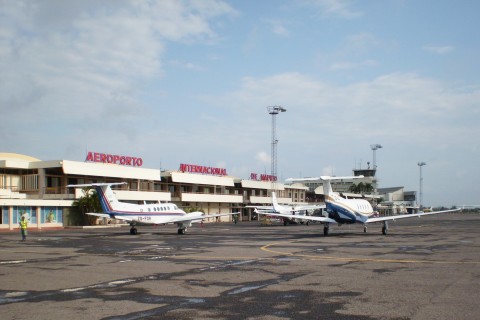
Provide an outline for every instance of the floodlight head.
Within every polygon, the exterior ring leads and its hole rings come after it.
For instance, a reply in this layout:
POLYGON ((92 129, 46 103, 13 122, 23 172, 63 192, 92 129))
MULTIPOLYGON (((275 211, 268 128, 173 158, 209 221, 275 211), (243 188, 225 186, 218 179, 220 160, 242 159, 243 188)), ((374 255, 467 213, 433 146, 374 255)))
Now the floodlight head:
POLYGON ((383 147, 379 144, 374 144, 370 145, 370 146, 372 150, 376 150, 380 148, 381 148, 383 147))
POLYGON ((267 109, 269 113, 270 114, 275 115, 279 113, 280 112, 286 112, 287 110, 281 106, 269 106, 271 107, 267 107, 267 109))
POLYGON ((419 167, 426 165, 426 163, 424 162, 418 162, 418 166, 421 166, 419 167))

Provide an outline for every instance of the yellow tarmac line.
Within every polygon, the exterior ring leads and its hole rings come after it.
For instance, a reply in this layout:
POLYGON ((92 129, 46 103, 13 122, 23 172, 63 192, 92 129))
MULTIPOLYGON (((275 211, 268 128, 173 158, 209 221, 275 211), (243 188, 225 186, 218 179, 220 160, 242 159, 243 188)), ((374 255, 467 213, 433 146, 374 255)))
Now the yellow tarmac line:
POLYGON ((187 258, 192 259, 192 258, 197 259, 207 259, 228 260, 275 260, 278 258, 272 257, 256 257, 234 256, 207 256, 203 255, 185 254, 186 255, 181 255, 169 256, 166 258, 173 259, 183 259, 187 258))
POLYGON ((260 249, 266 252, 290 256, 306 258, 310 260, 326 260, 330 261, 353 262, 365 262, 388 263, 418 263, 441 264, 480 264, 480 261, 447 261, 429 260, 389 259, 385 259, 363 258, 343 257, 321 256, 304 254, 283 252, 270 249, 270 247, 281 244, 286 242, 282 242, 278 243, 274 243, 263 246, 260 249))

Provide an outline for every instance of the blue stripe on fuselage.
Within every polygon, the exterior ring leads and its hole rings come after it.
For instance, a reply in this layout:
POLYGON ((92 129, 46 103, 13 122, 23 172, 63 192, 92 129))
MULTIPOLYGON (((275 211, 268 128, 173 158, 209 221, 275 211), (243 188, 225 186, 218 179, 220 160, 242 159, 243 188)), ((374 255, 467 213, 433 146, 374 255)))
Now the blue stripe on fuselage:
POLYGON ((335 220, 339 223, 350 224, 354 223, 357 221, 356 217, 355 212, 349 209, 331 202, 327 201, 326 204, 326 209, 329 214, 329 217, 335 220))
POLYGON ((95 186, 100 203, 103 211, 108 214, 113 214, 112 209, 109 205, 104 192, 103 191, 101 187, 97 186, 95 186))

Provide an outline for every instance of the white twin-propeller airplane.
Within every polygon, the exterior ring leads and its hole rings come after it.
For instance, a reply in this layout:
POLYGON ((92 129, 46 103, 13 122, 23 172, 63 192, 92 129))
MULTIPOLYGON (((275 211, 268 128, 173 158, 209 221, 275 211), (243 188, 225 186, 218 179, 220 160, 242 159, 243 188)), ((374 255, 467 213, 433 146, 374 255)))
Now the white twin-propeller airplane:
POLYGON ((460 211, 460 209, 447 210, 431 212, 420 212, 412 214, 408 214, 389 216, 378 217, 378 213, 374 211, 371 205, 367 200, 361 199, 347 199, 342 197, 337 193, 333 191, 330 182, 332 180, 358 178, 362 176, 352 177, 336 177, 322 176, 326 207, 327 216, 309 216, 293 215, 289 213, 281 212, 282 207, 277 202, 276 194, 272 191, 272 202, 276 212, 268 212, 256 209, 255 212, 259 214, 274 216, 291 219, 300 219, 308 221, 316 221, 321 222, 324 226, 324 236, 328 235, 329 231, 330 223, 349 224, 360 223, 364 225, 364 232, 367 232, 367 224, 379 222, 383 222, 382 233, 386 236, 388 229, 388 221, 406 218, 420 217, 426 215, 460 211))
POLYGON ((137 234, 137 230, 134 226, 138 223, 145 224, 177 224, 178 230, 178 234, 185 234, 187 227, 191 227, 192 223, 196 223, 200 222, 204 219, 208 218, 233 215, 239 212, 207 215, 200 211, 187 213, 172 203, 159 203, 139 205, 118 201, 111 187, 115 185, 123 185, 127 183, 122 183, 98 183, 74 185, 68 185, 67 187, 81 188, 90 187, 95 189, 98 195, 102 209, 104 213, 88 213, 86 214, 104 218, 112 218, 129 222, 131 226, 130 234, 137 234))

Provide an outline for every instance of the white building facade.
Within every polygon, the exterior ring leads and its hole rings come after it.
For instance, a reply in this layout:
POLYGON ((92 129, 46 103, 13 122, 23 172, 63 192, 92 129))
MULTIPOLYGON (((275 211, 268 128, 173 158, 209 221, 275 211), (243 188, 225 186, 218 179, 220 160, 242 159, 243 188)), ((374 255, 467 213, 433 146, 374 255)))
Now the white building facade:
MULTIPOLYGON (((0 153, 0 230, 17 230, 21 215, 29 217, 29 228, 37 229, 66 227, 75 223, 76 210, 72 206, 73 202, 82 196, 82 190, 65 187, 70 184, 83 184, 103 182, 127 182, 115 191, 120 201, 137 202, 172 202, 186 210, 193 208, 209 214, 218 213, 241 212, 240 222, 257 219, 251 208, 246 208, 247 205, 271 205, 272 182, 268 181, 237 178, 227 175, 226 168, 217 168, 195 165, 180 164, 179 169, 163 171, 156 169, 142 168, 142 158, 121 156, 89 152, 85 161, 56 160, 52 161, 44 161, 25 155, 10 153, 0 153)), ((300 185, 285 185, 277 182, 275 185, 280 202, 287 204, 305 204, 307 187, 300 185)), ((223 218, 230 220, 231 216, 223 218)))

